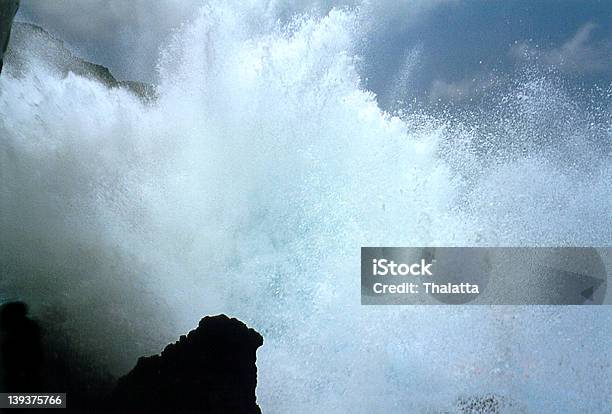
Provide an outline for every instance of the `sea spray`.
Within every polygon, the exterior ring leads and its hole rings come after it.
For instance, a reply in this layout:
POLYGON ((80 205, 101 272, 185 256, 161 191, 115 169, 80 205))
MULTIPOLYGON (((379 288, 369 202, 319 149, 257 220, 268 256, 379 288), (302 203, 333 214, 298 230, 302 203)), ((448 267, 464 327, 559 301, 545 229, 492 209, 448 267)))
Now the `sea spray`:
MULTIPOLYGON (((605 403, 601 396, 612 385, 605 365, 593 365, 584 355, 610 356, 603 346, 609 338, 610 315, 589 309, 505 308, 364 308, 359 305, 359 250, 363 245, 456 245, 593 244, 610 242, 611 172, 609 155, 588 139, 589 129, 561 128, 560 141, 537 142, 538 134, 517 135, 512 132, 546 128, 550 107, 556 117, 571 114, 589 120, 593 113, 559 101, 559 89, 537 88, 530 78, 506 97, 519 107, 494 128, 494 138, 435 115, 385 113, 362 83, 355 46, 367 17, 358 10, 333 10, 323 17, 300 16, 287 25, 279 24, 260 3, 212 2, 203 8, 194 23, 179 30, 162 52, 157 102, 146 104, 124 89, 114 89, 74 75, 63 77, 33 62, 23 77, 0 77, 0 260, 3 271, 0 287, 3 297, 22 297, 39 309, 61 309, 60 322, 76 341, 120 374, 130 369, 138 355, 156 353, 166 342, 189 329, 203 314, 228 313, 255 327, 266 339, 258 354, 258 401, 265 412, 392 412, 447 409, 459 395, 495 392, 509 397, 533 411, 572 409, 576 393, 596 411, 605 403), (582 153, 572 170, 560 165, 555 148, 570 143, 582 153), (518 139, 524 144, 500 153, 487 148, 518 139), (578 371, 584 382, 570 385, 563 378, 578 371), (574 354, 573 345, 584 346, 582 356, 574 354)), ((605 129, 609 114, 593 121, 605 129)))

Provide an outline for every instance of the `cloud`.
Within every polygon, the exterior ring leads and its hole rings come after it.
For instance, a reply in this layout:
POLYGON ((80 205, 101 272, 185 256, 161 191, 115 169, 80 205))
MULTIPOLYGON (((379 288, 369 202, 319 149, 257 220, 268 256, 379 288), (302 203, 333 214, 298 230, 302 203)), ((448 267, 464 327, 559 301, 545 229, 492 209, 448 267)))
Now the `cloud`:
POLYGON ((478 78, 469 78, 450 82, 440 79, 435 79, 433 82, 428 94, 430 102, 444 101, 461 102, 472 98, 486 90, 492 85, 492 81, 478 78))
POLYGON ((612 54, 612 49, 609 43, 597 43, 592 40, 592 33, 598 28, 595 24, 588 22, 579 28, 577 32, 568 40, 559 47, 547 50, 543 50, 536 46, 535 47, 526 42, 516 43, 510 50, 510 56, 518 60, 538 60, 546 65, 555 67, 565 72, 582 74, 585 73, 594 73, 606 71, 610 68, 610 57, 612 54))

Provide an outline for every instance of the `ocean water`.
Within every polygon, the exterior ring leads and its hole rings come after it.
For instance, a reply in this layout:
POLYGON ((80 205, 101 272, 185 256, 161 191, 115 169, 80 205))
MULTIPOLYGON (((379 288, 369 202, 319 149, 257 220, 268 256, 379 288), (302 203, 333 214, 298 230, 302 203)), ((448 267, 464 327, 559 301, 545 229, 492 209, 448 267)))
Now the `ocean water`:
POLYGON ((19 76, 3 75, 0 79, 0 292, 3 299, 22 298, 32 304, 32 310, 61 327, 82 350, 118 375, 130 369, 138 355, 158 352, 166 343, 195 326, 202 315, 223 313, 235 316, 261 332, 266 341, 258 353, 258 403, 268 413, 453 412, 457 397, 495 393, 508 400, 508 412, 552 413, 573 412, 608 413, 612 404, 611 314, 608 307, 368 307, 360 306, 360 247, 380 245, 546 245, 609 246, 612 239, 612 161, 610 153, 611 115, 609 105, 610 91, 599 91, 597 100, 571 92, 554 75, 526 69, 487 106, 467 113, 383 109, 361 76, 359 45, 368 29, 368 8, 335 9, 323 15, 301 14, 282 24, 262 2, 211 2, 202 8, 194 22, 177 30, 160 52, 158 99, 147 103, 132 94, 76 75, 61 76, 40 56, 30 55, 28 70, 19 76))

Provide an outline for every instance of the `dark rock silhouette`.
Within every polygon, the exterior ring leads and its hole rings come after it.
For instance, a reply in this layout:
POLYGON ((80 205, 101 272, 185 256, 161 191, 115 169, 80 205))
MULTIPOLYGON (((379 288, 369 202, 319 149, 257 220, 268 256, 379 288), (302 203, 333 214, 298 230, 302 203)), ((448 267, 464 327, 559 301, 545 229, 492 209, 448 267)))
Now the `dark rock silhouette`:
POLYGON ((2 71, 3 63, 3 56, 7 49, 10 36, 12 23, 19 6, 19 0, 0 0, 0 68, 0 72, 2 71))
POLYGON ((113 379, 106 370, 93 362, 85 355, 70 344, 64 331, 44 320, 40 320, 44 329, 36 322, 29 318, 27 305, 22 302, 12 302, 0 306, 0 392, 13 392, 36 393, 40 392, 67 393, 70 397, 69 412, 92 412, 102 405, 114 385, 113 379))
POLYGON ((211 317, 205 317, 200 322, 198 328, 181 337, 179 341, 166 347, 160 355, 140 358, 135 368, 128 374, 120 379, 111 399, 112 407, 119 412, 140 413, 158 412, 191 413, 261 413, 256 401, 255 389, 257 381, 256 350, 264 343, 261 335, 238 320, 222 315, 211 317))
POLYGON ((0 307, 0 392, 42 392, 67 393, 68 412, 115 413, 246 413, 262 413, 257 405, 255 392, 257 380, 256 351, 264 343, 261 335, 238 320, 222 315, 203 318, 196 329, 181 337, 178 342, 168 345, 160 355, 140 358, 134 369, 116 383, 107 371, 90 360, 69 342, 66 333, 46 320, 46 329, 42 330, 37 323, 28 317, 28 308, 23 302, 11 302, 0 307))
POLYGON ((38 392, 43 391, 43 382, 42 371, 44 356, 41 338, 41 332, 37 323, 27 317, 28 311, 26 304, 19 302, 12 302, 2 306, 0 310, 0 330, 1 334, 0 351, 2 362, 3 381, 2 388, 5 392, 38 392))

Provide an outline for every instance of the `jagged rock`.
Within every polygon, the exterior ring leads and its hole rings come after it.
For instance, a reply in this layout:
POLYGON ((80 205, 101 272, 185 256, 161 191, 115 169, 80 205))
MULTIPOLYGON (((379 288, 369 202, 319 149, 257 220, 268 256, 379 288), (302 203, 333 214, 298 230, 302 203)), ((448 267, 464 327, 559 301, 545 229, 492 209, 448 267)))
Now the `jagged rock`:
POLYGON ((0 392, 25 392, 39 390, 43 387, 43 376, 42 372, 43 358, 43 351, 40 328, 37 323, 28 317, 28 308, 24 302, 13 302, 0 306, 0 373, 4 380, 0 384, 0 392))
POLYGON ((107 67, 86 61, 75 54, 61 41, 40 27, 31 23, 14 22, 10 43, 5 55, 6 70, 13 76, 20 77, 32 65, 43 67, 62 76, 66 76, 70 73, 100 82, 110 88, 121 87, 128 89, 136 95, 147 100, 156 99, 155 86, 146 83, 134 81, 121 81, 116 79, 107 67))
POLYGON ((2 70, 4 53, 6 52, 10 36, 13 19, 19 6, 19 0, 0 0, 0 73, 2 70))
POLYGON ((105 370, 88 360, 86 356, 70 344, 65 333, 53 326, 42 324, 28 316, 28 306, 22 302, 10 302, 0 305, 0 392, 21 392, 25 393, 46 392, 60 392, 70 394, 70 406, 67 412, 92 412, 97 407, 102 407, 104 399, 113 390, 114 380, 105 370))
POLYGON ((490 395, 479 396, 463 397, 458 399, 457 405, 462 414, 497 414, 501 413, 502 403, 500 397, 494 394, 488 394, 490 395))
POLYGON ((505 396, 491 393, 489 394, 459 397, 455 403, 459 413, 464 414, 491 414, 514 413, 526 413, 525 407, 521 404, 505 396))
POLYGON ((203 413, 261 413, 256 403, 255 389, 257 380, 256 351, 264 342, 261 335, 238 320, 222 315, 211 317, 205 317, 200 322, 198 328, 181 337, 178 342, 168 345, 160 355, 140 358, 135 368, 119 380, 111 399, 112 408, 120 412, 176 412, 203 413))

